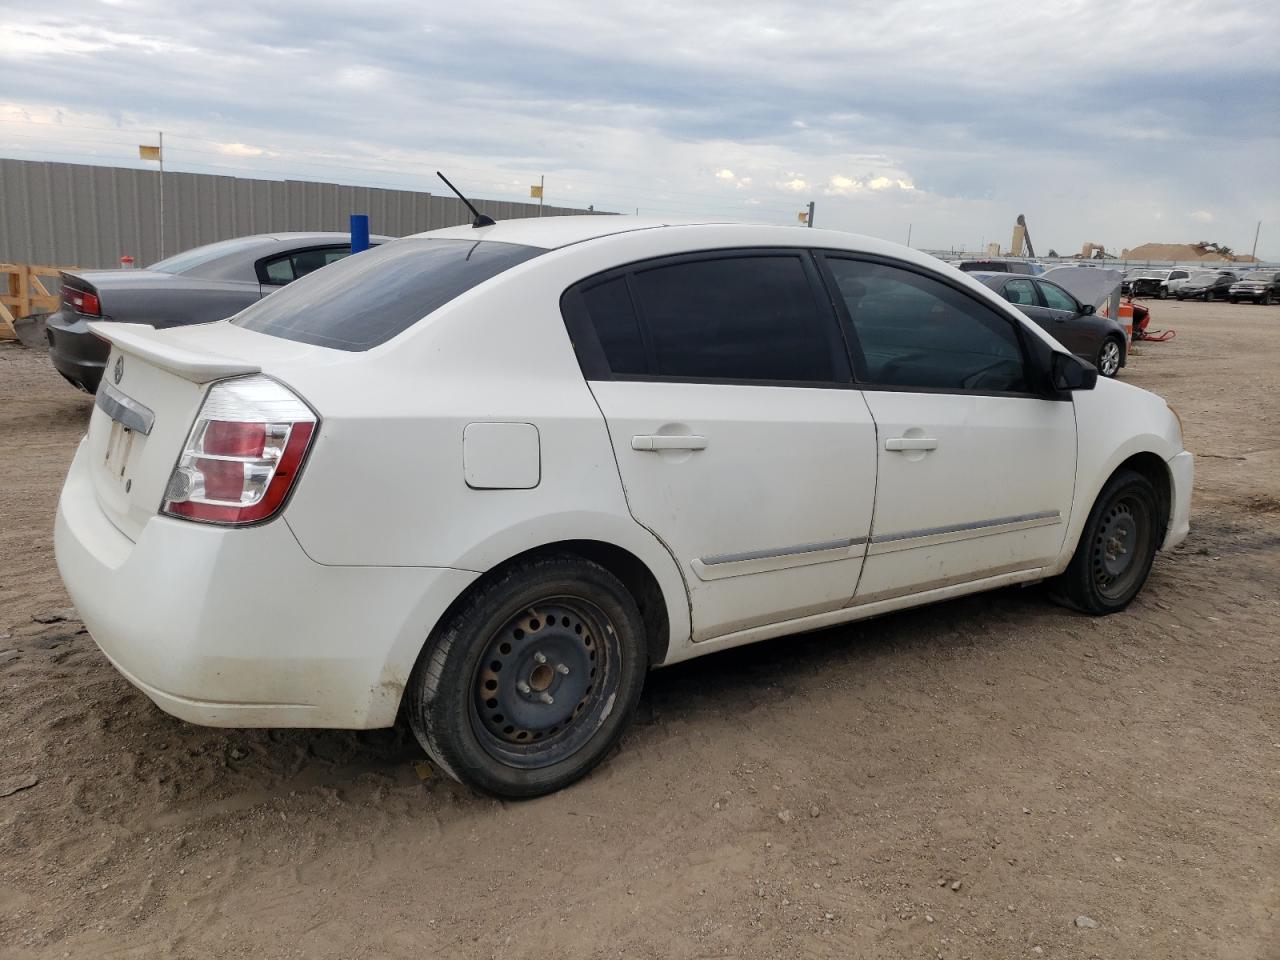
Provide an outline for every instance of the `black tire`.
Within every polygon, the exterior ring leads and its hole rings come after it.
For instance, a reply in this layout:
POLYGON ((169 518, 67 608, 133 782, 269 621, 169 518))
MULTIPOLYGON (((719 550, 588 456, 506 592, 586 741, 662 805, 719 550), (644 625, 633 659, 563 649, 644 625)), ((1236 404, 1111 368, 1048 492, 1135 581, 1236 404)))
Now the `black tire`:
POLYGON ((1100 375, 1110 378, 1117 376, 1123 361, 1124 350, 1122 341, 1116 337, 1106 337, 1100 346, 1095 361, 1095 365, 1100 375))
POLYGON ((642 617, 633 597, 619 579, 597 563, 569 555, 551 555, 516 564, 478 587, 437 627, 420 657, 405 694, 410 725, 427 754, 447 775, 480 791, 508 798, 534 797, 558 790, 589 773, 619 740, 636 707, 649 665, 642 617))
POLYGON ((1166 287, 1162 286, 1158 289, 1157 298, 1164 301, 1168 296, 1168 292, 1166 287))
POLYGON ((1209 290, 1204 293, 1203 298, 1204 302, 1208 303, 1214 301, 1214 291, 1209 290))
POLYGON ((1259 301, 1261 305, 1267 306, 1271 305, 1272 301, 1272 295, 1269 290, 1268 292, 1264 293, 1260 301, 1259 301))
POLYGON ((1231 304, 1235 304, 1239 303, 1239 299, 1235 297, 1229 297, 1229 301, 1231 304))
POLYGON ((1147 478, 1133 471, 1121 470, 1111 477, 1099 495, 1086 523, 1076 550, 1066 571, 1052 582, 1051 591, 1055 599, 1087 614, 1104 615, 1124 610, 1142 588, 1148 577, 1160 538, 1160 500, 1154 487, 1147 478))

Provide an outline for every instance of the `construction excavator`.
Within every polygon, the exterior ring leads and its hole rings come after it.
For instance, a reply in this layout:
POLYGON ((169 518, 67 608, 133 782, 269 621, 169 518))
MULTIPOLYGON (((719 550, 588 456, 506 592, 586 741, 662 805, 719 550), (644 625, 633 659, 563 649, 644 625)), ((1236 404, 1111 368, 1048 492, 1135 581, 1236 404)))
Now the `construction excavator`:
POLYGON ((1034 258, 1035 254, 1024 215, 1019 213, 1016 220, 1010 250, 1010 256, 1034 258), (1023 251, 1025 245, 1025 254, 1023 251))

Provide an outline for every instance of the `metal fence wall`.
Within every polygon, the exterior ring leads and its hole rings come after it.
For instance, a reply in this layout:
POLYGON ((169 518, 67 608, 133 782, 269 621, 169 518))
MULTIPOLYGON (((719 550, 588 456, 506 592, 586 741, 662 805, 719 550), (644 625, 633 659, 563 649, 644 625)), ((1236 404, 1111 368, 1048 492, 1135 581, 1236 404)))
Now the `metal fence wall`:
MULTIPOLYGON (((139 267, 160 259, 158 228, 159 171, 0 158, 0 262, 103 268, 119 266, 120 256, 131 255, 139 267)), ((284 231, 348 230, 351 213, 368 213, 371 233, 398 236, 470 222, 470 214, 457 198, 418 192, 301 181, 277 181, 174 172, 164 172, 164 250, 166 255, 218 240, 251 234, 284 231)), ((498 220, 538 216, 537 204, 472 199, 478 208, 498 220)), ((546 206, 543 216, 585 214, 592 211, 546 206)))

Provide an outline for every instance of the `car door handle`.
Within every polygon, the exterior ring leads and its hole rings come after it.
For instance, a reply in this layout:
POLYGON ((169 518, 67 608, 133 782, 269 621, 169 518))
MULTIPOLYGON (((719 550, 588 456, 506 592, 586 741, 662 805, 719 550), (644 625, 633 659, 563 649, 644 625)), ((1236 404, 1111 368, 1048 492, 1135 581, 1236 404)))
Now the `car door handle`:
POLYGON ((885 444, 885 450, 898 452, 907 451, 924 451, 933 450, 938 447, 938 439, 932 438, 899 437, 886 439, 885 444))
POLYGON ((696 435, 642 435, 632 437, 631 445, 633 450, 641 451, 686 450, 696 451, 705 449, 708 445, 707 437, 696 435))

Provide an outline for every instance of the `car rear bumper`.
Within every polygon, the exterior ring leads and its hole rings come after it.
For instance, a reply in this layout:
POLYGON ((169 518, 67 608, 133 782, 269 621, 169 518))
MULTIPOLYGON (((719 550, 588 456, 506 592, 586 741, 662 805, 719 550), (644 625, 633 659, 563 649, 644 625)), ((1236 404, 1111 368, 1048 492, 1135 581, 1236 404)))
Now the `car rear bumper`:
POLYGON ((1169 459, 1168 464, 1171 481, 1171 498, 1169 522, 1164 541, 1161 545, 1161 550, 1171 550, 1184 541, 1189 533, 1189 516, 1194 474, 1194 455, 1186 450, 1169 459))
POLYGON ((307 558, 283 520, 245 529, 230 529, 157 516, 147 522, 135 543, 119 531, 98 506, 83 445, 75 457, 60 499, 55 528, 55 551, 60 574, 90 634, 115 667, 163 710, 186 721, 212 726, 373 728, 394 724, 402 693, 421 646, 443 611, 478 574, 445 568, 325 566, 307 558))
POLYGON ((88 322, 93 319, 65 313, 61 310, 49 316, 46 321, 46 333, 51 361, 60 374, 73 383, 91 393, 95 392, 101 380, 109 351, 109 345, 88 331, 88 322))

